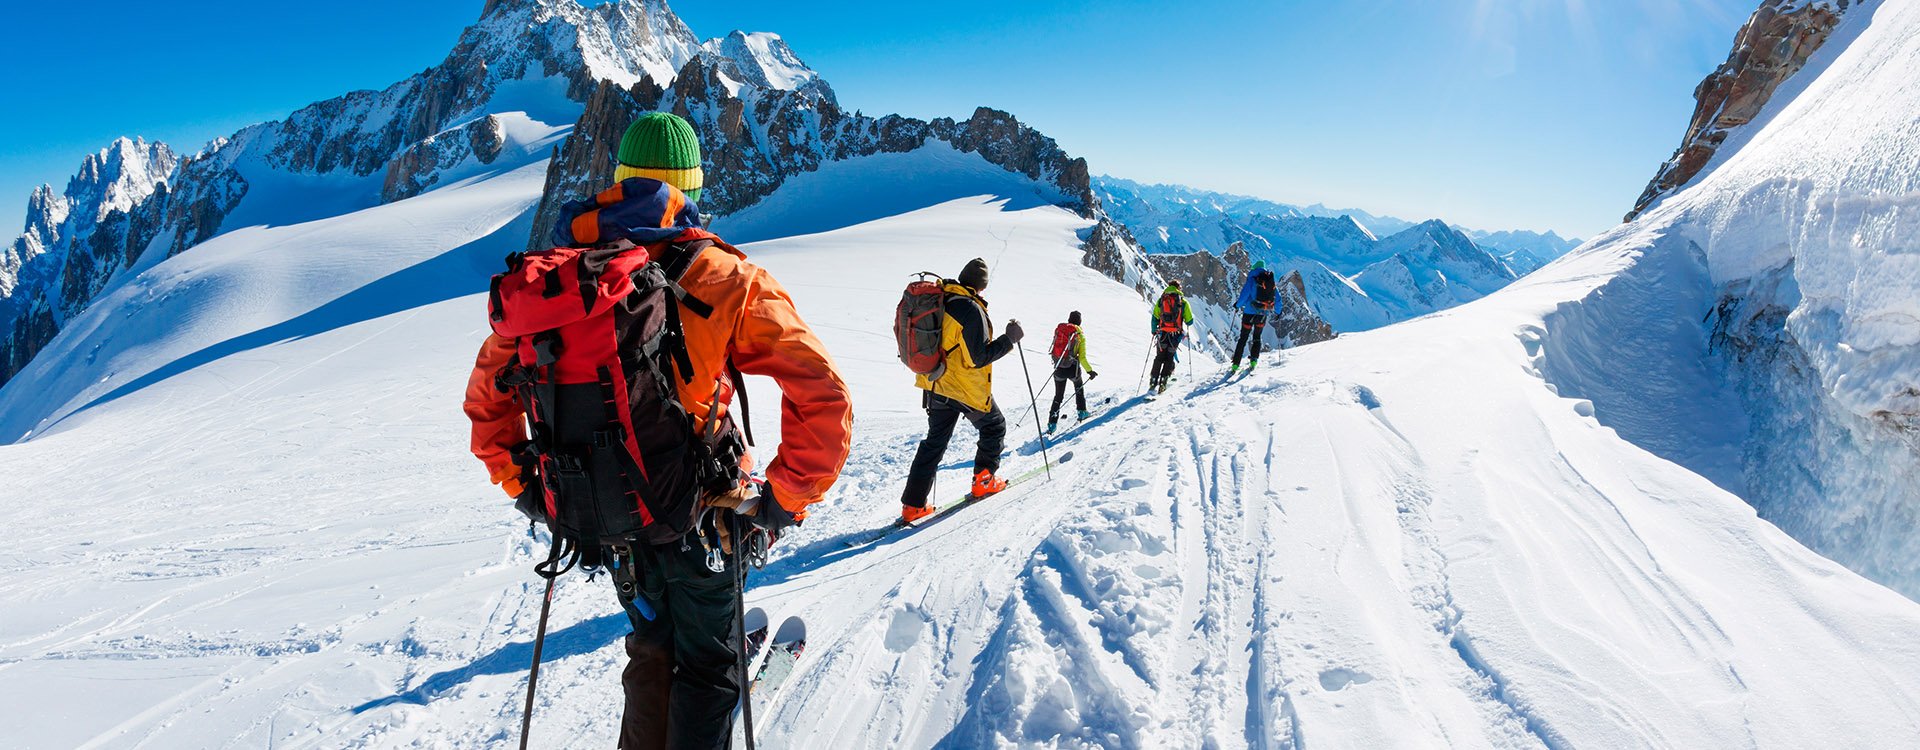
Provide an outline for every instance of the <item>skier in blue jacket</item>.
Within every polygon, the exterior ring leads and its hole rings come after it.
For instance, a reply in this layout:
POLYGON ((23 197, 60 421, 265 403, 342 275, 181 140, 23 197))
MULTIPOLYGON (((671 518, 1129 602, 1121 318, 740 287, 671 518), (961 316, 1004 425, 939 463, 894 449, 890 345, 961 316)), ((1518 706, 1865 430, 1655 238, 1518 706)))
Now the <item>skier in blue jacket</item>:
POLYGON ((1273 313, 1277 297, 1277 284, 1272 271, 1264 268, 1264 261, 1256 261, 1245 282, 1236 302, 1236 307, 1242 314, 1240 332, 1234 353, 1230 374, 1238 372, 1243 352, 1251 338, 1251 351, 1248 357, 1248 372, 1252 371, 1257 364, 1267 319, 1273 313))

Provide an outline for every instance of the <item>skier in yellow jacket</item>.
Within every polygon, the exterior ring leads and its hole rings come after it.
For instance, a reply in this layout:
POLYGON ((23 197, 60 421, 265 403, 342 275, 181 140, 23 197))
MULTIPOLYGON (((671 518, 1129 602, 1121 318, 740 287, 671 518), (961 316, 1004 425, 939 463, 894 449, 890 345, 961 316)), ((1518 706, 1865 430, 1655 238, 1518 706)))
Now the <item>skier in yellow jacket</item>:
POLYGON ((932 514, 936 509, 929 501, 936 473, 959 419, 965 417, 979 432, 971 491, 974 497, 984 497, 1006 489, 1006 481, 997 476, 1006 430, 1006 420, 992 397, 992 363, 1011 352, 1024 335, 1018 321, 1008 320, 1005 333, 995 339, 986 301, 981 295, 988 282, 988 265, 978 257, 967 264, 957 279, 942 281, 945 293, 942 349, 946 352, 944 373, 936 380, 917 375, 916 385, 925 391, 922 402, 929 418, 929 434, 919 445, 902 497, 902 522, 910 522, 932 514))

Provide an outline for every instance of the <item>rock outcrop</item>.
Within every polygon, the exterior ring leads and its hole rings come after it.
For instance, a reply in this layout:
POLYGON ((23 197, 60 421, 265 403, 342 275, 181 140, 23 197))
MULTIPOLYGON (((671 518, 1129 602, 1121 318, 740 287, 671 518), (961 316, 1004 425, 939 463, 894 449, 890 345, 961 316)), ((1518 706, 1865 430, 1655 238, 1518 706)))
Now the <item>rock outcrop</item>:
POLYGON ((1289 348, 1332 339, 1337 335, 1332 326, 1315 312, 1309 303, 1304 282, 1299 271, 1295 270, 1289 272, 1279 280, 1279 304, 1268 328, 1280 348, 1289 348))
POLYGON ((1766 0, 1738 32, 1732 52, 1727 59, 1695 88, 1696 107, 1679 150, 1663 165, 1623 219, 1630 222, 1653 203, 1693 180, 1712 159, 1731 131, 1752 121, 1768 103, 1778 86, 1799 71, 1826 40, 1848 9, 1864 4, 1865 0, 1766 0))
POLYGON ((491 164, 499 157, 506 144, 504 126, 497 116, 490 114, 459 127, 436 135, 414 144, 388 162, 381 194, 383 201, 392 202, 419 195, 438 184, 443 173, 470 159, 482 164, 491 164))

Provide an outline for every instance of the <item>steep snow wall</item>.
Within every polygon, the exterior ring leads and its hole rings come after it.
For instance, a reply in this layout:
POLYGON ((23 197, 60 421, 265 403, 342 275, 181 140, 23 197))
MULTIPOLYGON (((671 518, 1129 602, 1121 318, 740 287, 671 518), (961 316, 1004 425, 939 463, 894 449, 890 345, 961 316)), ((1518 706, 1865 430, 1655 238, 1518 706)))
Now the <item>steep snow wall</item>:
POLYGON ((1693 184, 1658 202, 1634 224, 1598 239, 1581 252, 1604 252, 1631 242, 1646 246, 1635 266, 1607 288, 1675 266, 1689 267, 1687 280, 1667 279, 1641 298, 1597 292, 1551 321, 1547 338, 1591 348, 1546 371, 1565 390, 1591 390, 1600 418, 1643 446, 1734 487, 1767 518, 1812 548, 1910 596, 1920 596, 1920 392, 1920 134, 1914 127, 1920 108, 1920 4, 1892 2, 1854 5, 1798 75, 1780 84, 1752 122, 1731 131, 1693 184), (1654 356, 1617 344, 1647 336, 1644 325, 1671 330, 1654 356), (1666 393, 1635 391, 1647 381, 1694 382, 1666 393), (1699 436, 1691 447, 1657 434, 1699 436), (1718 418, 1717 428, 1689 423, 1718 418), (1643 418, 1665 423, 1636 427, 1643 418))

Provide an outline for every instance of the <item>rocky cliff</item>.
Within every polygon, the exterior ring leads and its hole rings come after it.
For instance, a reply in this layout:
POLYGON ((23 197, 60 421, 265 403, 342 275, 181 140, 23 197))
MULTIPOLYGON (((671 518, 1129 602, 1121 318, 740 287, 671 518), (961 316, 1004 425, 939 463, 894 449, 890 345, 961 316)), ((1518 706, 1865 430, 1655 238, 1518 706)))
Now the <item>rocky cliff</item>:
POLYGON ((1866 0, 1766 0, 1737 33, 1731 55, 1695 88, 1696 107, 1680 147, 1658 171, 1623 220, 1632 221, 1651 204, 1692 181, 1712 159, 1731 132, 1755 119, 1779 85, 1797 73, 1822 46, 1847 10, 1864 4, 1866 0))

